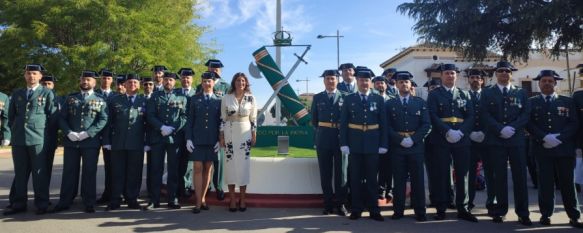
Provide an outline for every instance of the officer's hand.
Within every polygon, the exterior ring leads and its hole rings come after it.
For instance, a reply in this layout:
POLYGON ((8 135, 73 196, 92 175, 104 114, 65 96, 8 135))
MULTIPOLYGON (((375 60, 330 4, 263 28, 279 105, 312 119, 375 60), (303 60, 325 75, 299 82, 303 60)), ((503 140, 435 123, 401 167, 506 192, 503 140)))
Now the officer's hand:
POLYGON ((450 129, 446 134, 446 140, 450 143, 456 143, 460 140, 461 140, 463 133, 461 136, 461 131, 457 130, 454 130, 450 129))
POLYGON ((186 146, 188 151, 191 153, 193 152, 195 148, 193 144, 192 140, 187 140, 186 146))
POLYGON ((73 142, 78 141, 79 141, 79 137, 78 133, 74 132, 71 132, 67 134, 68 139, 73 142))
POLYGON ((107 150, 111 150, 111 145, 103 145, 102 147, 107 150))
POLYGON ((378 150, 378 154, 386 154, 388 151, 388 149, 386 148, 380 147, 378 150))
POLYGON ((175 128, 168 126, 164 125, 160 128, 162 136, 167 136, 171 134, 174 129, 175 128))
POLYGON ((144 146, 144 151, 147 152, 151 150, 151 147, 147 145, 144 146))
POLYGON ((469 136, 472 141, 480 143, 485 139, 485 134, 481 131, 474 131, 470 133, 470 136, 469 136))
POLYGON ((502 139, 507 139, 513 136, 515 132, 515 130, 514 128, 509 126, 505 126, 500 132, 500 137, 504 138, 502 139))
POLYGON ((220 148, 220 144, 221 143, 217 142, 214 147, 214 152, 217 153, 218 153, 220 148))
POLYGON ((403 139, 400 144, 403 147, 408 148, 412 147, 414 143, 412 139, 409 137, 407 137, 403 139))
POLYGON ((340 149, 343 155, 349 155, 350 153, 349 147, 347 146, 341 146, 340 149))
POLYGON ((87 132, 85 131, 83 131, 79 133, 78 134, 79 141, 85 140, 85 139, 89 138, 89 136, 87 132))
POLYGON ((2 140, 2 146, 8 146, 10 144, 10 140, 2 140))

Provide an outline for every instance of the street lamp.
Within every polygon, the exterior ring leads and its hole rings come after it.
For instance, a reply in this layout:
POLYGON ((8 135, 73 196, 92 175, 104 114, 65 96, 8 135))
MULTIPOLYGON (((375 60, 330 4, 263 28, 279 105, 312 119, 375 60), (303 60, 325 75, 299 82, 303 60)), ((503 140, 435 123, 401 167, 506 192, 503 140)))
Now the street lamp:
POLYGON ((318 34, 317 39, 330 38, 336 38, 337 40, 337 67, 339 67, 339 40, 341 37, 345 37, 339 34, 339 30, 337 30, 337 34, 335 36, 333 35, 319 35, 318 34))

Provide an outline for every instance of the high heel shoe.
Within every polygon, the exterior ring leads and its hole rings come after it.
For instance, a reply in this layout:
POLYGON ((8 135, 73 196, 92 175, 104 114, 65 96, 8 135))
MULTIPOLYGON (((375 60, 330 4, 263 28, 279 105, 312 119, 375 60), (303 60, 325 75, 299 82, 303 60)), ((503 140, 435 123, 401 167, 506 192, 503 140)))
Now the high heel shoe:
POLYGON ((238 207, 239 205, 238 210, 241 212, 245 212, 247 208, 245 204, 245 207, 243 207, 242 208, 241 203, 239 200, 238 207))
POLYGON ((236 207, 231 207, 229 204, 229 209, 228 207, 229 212, 236 212, 237 211, 237 207, 235 206, 236 207))

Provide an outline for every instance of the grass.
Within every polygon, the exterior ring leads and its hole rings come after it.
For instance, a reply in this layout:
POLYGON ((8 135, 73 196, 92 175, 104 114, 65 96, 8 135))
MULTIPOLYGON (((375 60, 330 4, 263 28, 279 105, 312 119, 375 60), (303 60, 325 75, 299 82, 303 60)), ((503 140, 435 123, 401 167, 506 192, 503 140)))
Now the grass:
POLYGON ((316 151, 317 150, 313 149, 294 147, 289 147, 289 154, 285 155, 278 155, 277 152, 277 146, 272 146, 270 147, 253 147, 251 151, 251 156, 254 157, 281 157, 304 158, 315 158, 316 156, 316 151))

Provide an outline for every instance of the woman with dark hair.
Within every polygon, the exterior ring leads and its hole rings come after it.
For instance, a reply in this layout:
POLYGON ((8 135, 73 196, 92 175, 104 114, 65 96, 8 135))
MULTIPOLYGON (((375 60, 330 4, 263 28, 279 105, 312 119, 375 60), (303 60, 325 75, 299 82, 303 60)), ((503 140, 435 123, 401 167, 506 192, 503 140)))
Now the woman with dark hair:
POLYGON ((251 94, 249 82, 244 73, 236 73, 233 77, 231 83, 231 87, 227 95, 224 96, 221 103, 221 113, 222 123, 220 133, 220 145, 225 148, 225 175, 228 186, 230 200, 229 211, 234 212, 238 210, 242 212, 246 210, 246 204, 245 200, 246 188, 249 183, 250 177, 250 154, 251 146, 254 146, 256 141, 256 124, 257 110, 255 97, 251 94), (235 186, 239 186, 240 195, 238 203, 235 198, 235 186))

